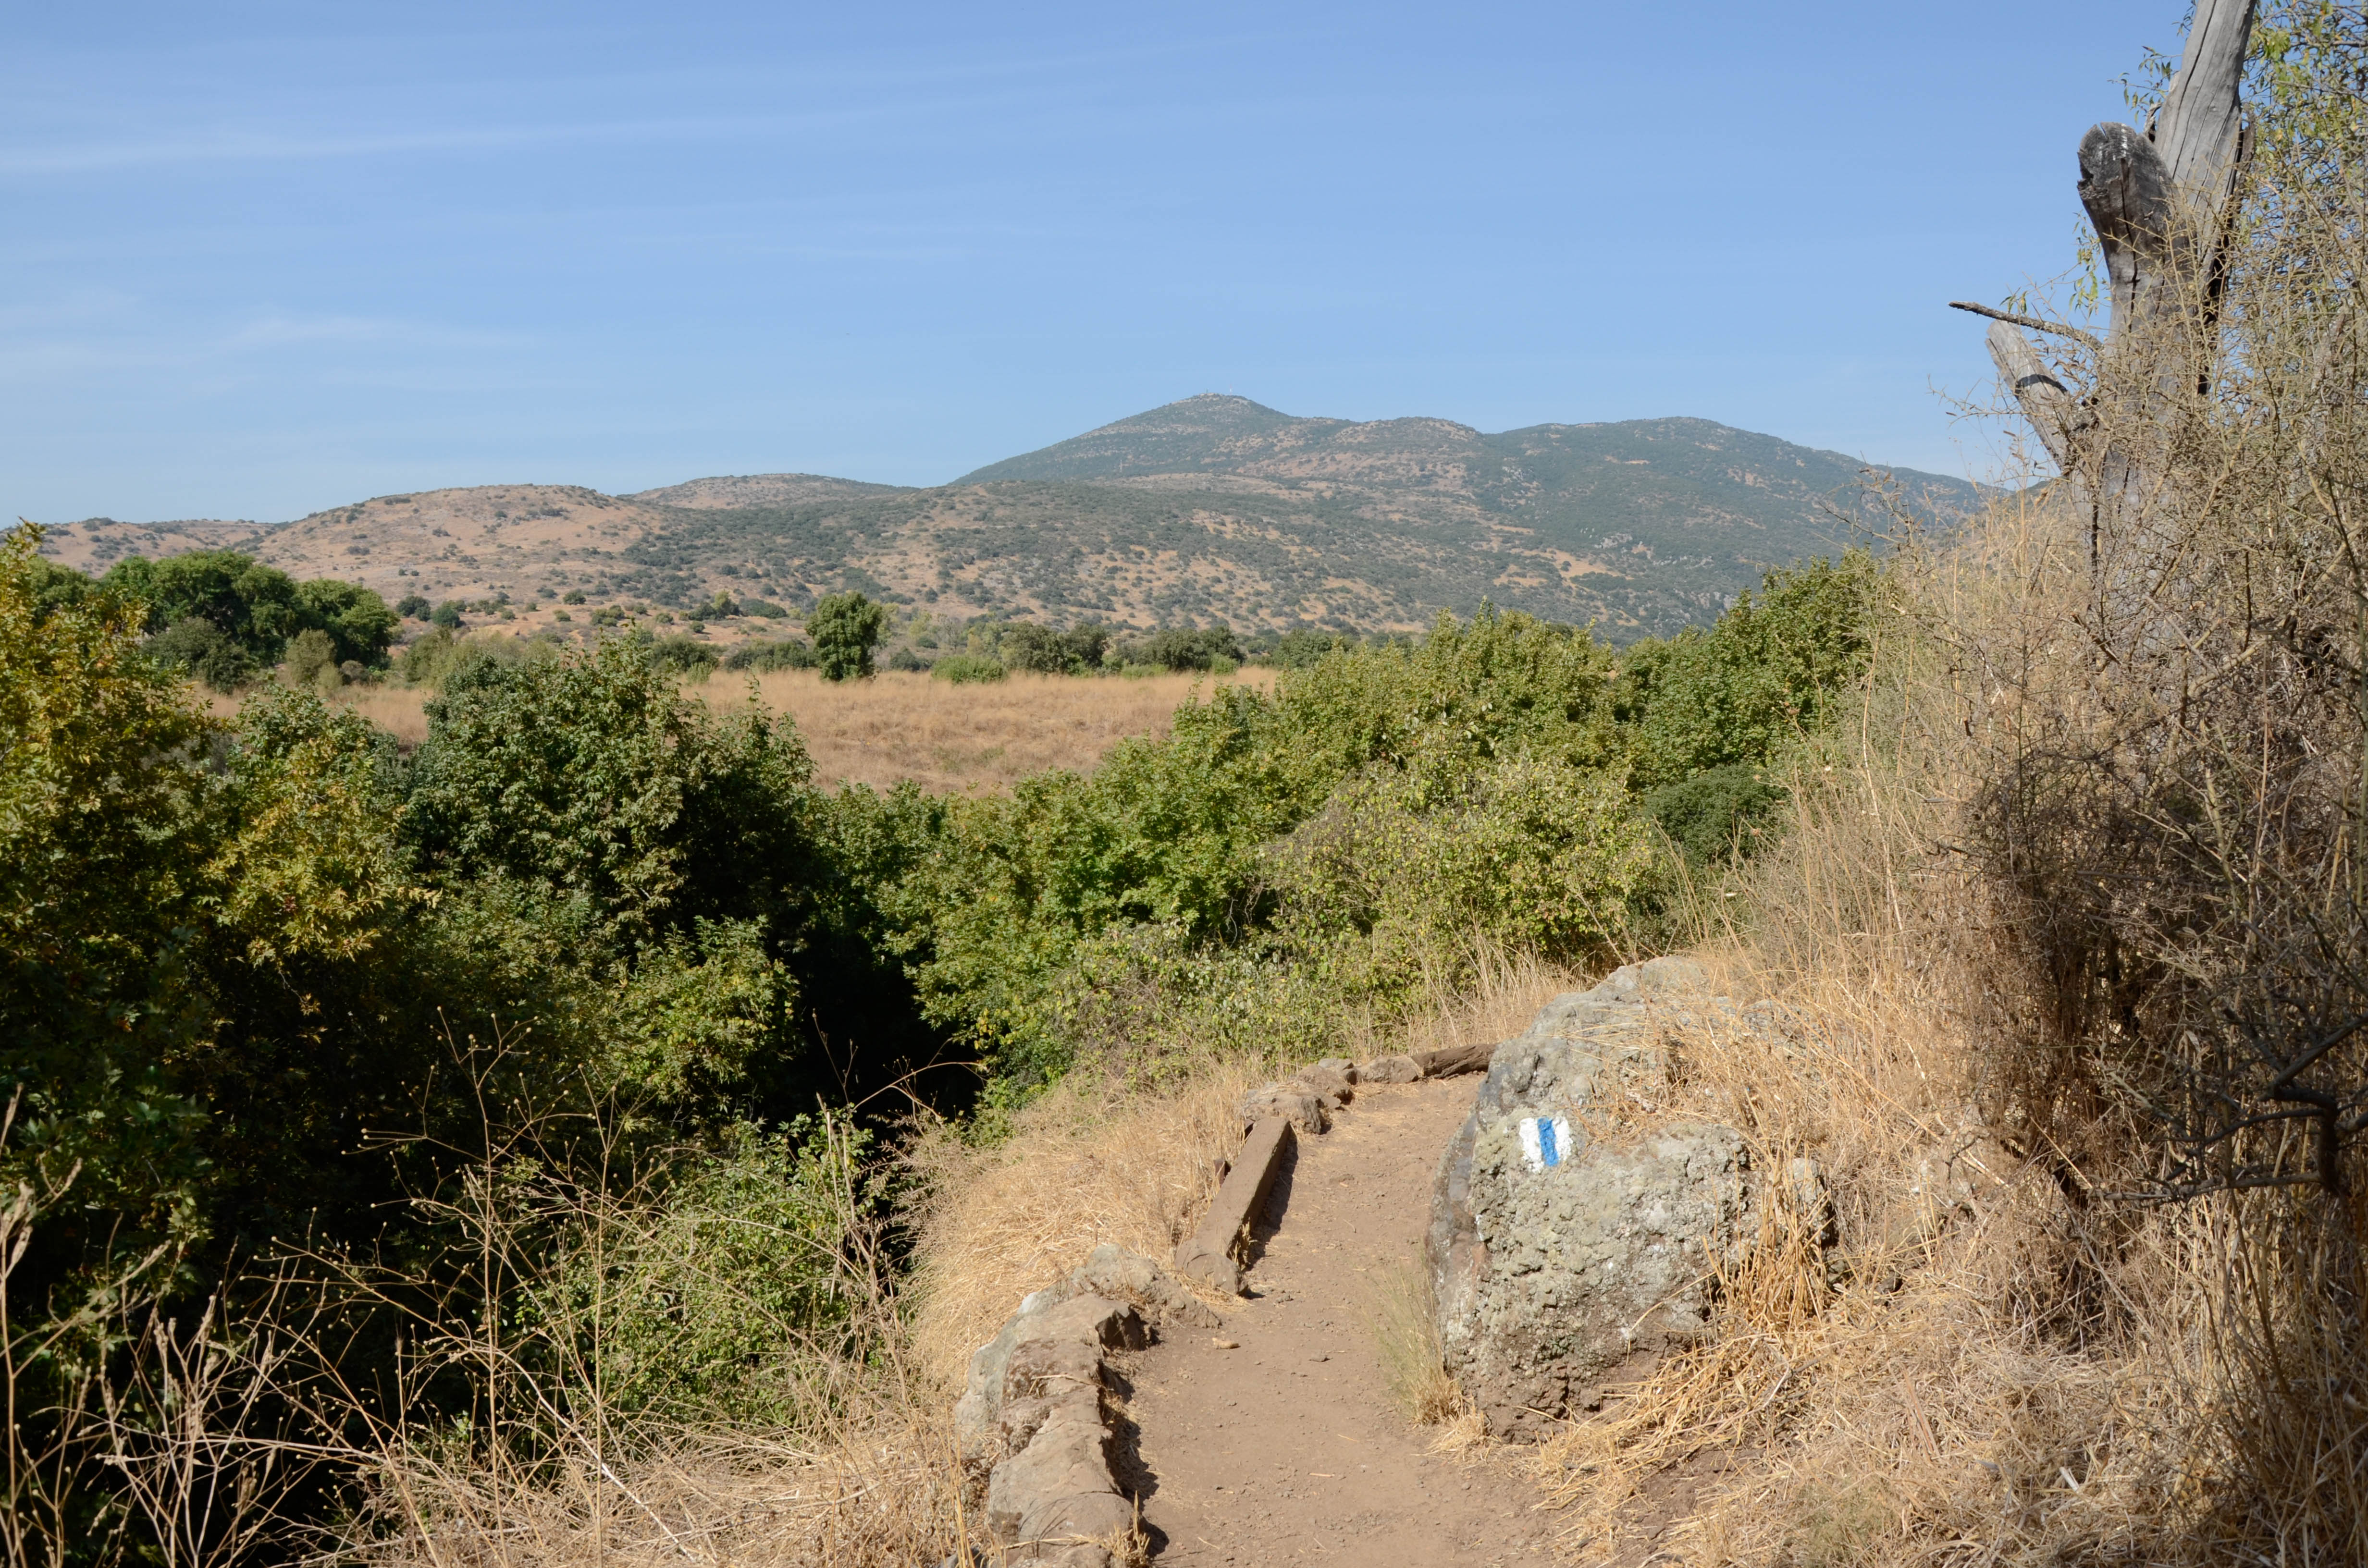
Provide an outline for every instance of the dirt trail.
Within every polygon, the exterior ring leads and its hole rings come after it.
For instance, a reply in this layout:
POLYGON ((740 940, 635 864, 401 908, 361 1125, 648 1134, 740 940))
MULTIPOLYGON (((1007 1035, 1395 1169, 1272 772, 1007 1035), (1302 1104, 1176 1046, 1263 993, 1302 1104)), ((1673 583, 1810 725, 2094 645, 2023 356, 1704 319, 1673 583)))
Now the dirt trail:
POLYGON ((1461 1461, 1429 1452, 1439 1429, 1414 1427, 1390 1402, 1372 1322, 1381 1279, 1417 1257, 1440 1152, 1471 1107, 1478 1078, 1364 1089, 1324 1137, 1304 1137, 1269 1211, 1282 1216, 1248 1277, 1256 1297, 1230 1309, 1220 1331, 1175 1330, 1130 1366, 1155 1562, 1194 1568, 1329 1562, 1384 1568, 1419 1564, 1549 1564, 1552 1517, 1537 1510, 1538 1492, 1508 1461, 1461 1461))

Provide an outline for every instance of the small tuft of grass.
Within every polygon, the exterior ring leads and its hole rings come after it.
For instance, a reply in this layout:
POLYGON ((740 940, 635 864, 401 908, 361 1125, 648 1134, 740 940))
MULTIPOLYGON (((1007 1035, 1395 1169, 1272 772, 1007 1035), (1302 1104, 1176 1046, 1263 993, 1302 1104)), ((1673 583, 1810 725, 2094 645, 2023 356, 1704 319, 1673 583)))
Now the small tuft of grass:
POLYGON ((1384 1381, 1393 1403, 1417 1426, 1452 1424, 1468 1412, 1468 1399, 1445 1369, 1429 1271, 1417 1258, 1407 1258, 1382 1271, 1369 1312, 1384 1381))

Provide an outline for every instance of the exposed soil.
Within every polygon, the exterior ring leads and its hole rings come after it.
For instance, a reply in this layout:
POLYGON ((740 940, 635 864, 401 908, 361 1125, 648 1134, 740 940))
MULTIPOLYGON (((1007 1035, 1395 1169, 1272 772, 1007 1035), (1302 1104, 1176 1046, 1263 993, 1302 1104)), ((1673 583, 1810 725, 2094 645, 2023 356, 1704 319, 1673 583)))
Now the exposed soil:
POLYGON ((1269 1215, 1280 1216, 1248 1277, 1256 1296, 1231 1310, 1218 1331, 1175 1330, 1129 1367, 1144 1493, 1144 1517, 1158 1564, 1250 1566, 1332 1561, 1383 1568, 1406 1564, 1550 1564, 1553 1522, 1514 1456, 1454 1457, 1430 1452, 1440 1429, 1415 1427, 1390 1402, 1373 1321, 1383 1279, 1418 1258, 1433 1171, 1449 1137, 1468 1112, 1480 1078, 1363 1089, 1326 1136, 1300 1138, 1296 1164, 1280 1184, 1269 1215))

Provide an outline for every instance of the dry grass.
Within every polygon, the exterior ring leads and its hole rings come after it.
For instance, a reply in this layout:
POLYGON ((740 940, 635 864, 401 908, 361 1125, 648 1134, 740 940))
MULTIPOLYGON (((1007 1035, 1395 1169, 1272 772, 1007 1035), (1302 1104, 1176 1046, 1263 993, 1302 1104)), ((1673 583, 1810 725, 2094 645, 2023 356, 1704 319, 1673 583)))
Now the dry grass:
POLYGON ((1382 1270, 1368 1312, 1387 1392, 1404 1416, 1419 1426, 1452 1423, 1470 1413, 1470 1403, 1445 1369, 1429 1270, 1411 1256, 1382 1270))
POLYGON ((385 686, 355 686, 343 687, 332 700, 336 706, 356 713, 393 734, 404 748, 416 746, 426 738, 427 725, 424 707, 434 694, 425 689, 385 686))
MULTIPOLYGON (((853 782, 882 790, 907 779, 939 793, 1000 793, 1023 778, 1054 768, 1089 769, 1122 737, 1165 734, 1178 707, 1203 699, 1218 682, 1270 687, 1274 672, 1253 667, 1224 677, 1184 675, 1087 679, 1015 674, 999 683, 957 686, 912 673, 885 672, 869 681, 833 684, 808 671, 784 671, 754 677, 757 699, 768 710, 791 715, 814 762, 816 781, 828 789, 853 782)), ((342 688, 332 699, 414 746, 426 737, 425 705, 435 694, 424 688, 355 685, 342 688)), ((746 699, 750 679, 720 672, 685 689, 715 708, 746 699)), ((211 712, 234 718, 244 698, 198 691, 211 712)))
POLYGON ((1247 1070, 1208 1072, 1171 1095, 1122 1096, 1072 1081, 1020 1113, 1014 1135, 992 1149, 971 1148, 942 1129, 916 1142, 910 1156, 931 1193, 922 1212, 916 1282, 922 1303, 914 1320, 913 1358, 926 1378, 948 1392, 960 1390, 973 1352, 993 1335, 1026 1294, 1064 1278, 1097 1245, 1109 1242, 1161 1259, 1198 1221, 1241 1137, 1235 1106, 1252 1082, 1247 1070))
MULTIPOLYGON (((869 681, 830 684, 810 671, 781 671, 754 678, 758 699, 768 709, 793 716, 815 765, 816 780, 827 788, 854 782, 882 790, 907 778, 938 794, 1005 791, 1020 778, 1053 768, 1088 769, 1124 736, 1165 734, 1178 706, 1204 698, 1220 677, 1182 675, 1085 679, 1014 674, 999 683, 955 685, 914 673, 884 672, 869 681)), ((716 706, 740 699, 748 690, 749 679, 720 672, 690 689, 716 706)), ((1252 668, 1221 679, 1233 684, 1271 685, 1272 671, 1252 668)))
MULTIPOLYGON (((1099 1078, 1081 1072, 1020 1114, 1014 1135, 990 1149, 965 1146, 942 1128, 916 1142, 911 1157, 929 1193, 919 1215, 913 1359, 924 1377, 958 1390, 971 1357, 1028 1293, 1060 1280, 1102 1242, 1161 1258, 1197 1223, 1242 1134, 1235 1105, 1255 1080, 1255 1064, 1209 1054, 1158 1090, 1125 1092, 1122 1071, 1099 1078)), ((1508 1037, 1520 1030, 1548 999, 1582 983, 1568 973, 1529 958, 1489 954, 1474 986, 1396 1030, 1364 1032, 1360 1057, 1508 1037)))
MULTIPOLYGON (((1535 1459, 1550 1502, 1567 1511, 1565 1546, 1583 1560, 1781 1564, 2353 1560, 2345 1524, 2362 1487, 2357 1418, 2335 1413, 2364 1369, 2340 1304, 2357 1286, 2358 1256, 2270 1220, 2284 1195, 2225 1195, 2183 1206, 2128 1207, 2062 1180, 2047 1151, 2012 1148, 1980 1113, 2002 1043, 1982 1022, 2015 961, 1985 886, 1944 847, 1974 779, 1950 670, 1911 647, 1884 650, 1856 728, 1801 771, 1796 823, 1779 851, 1748 875, 1699 952, 1729 994, 1777 1002, 1786 1027, 1770 1034, 1710 1015, 1672 1031, 1666 1085, 1608 1109, 1616 1136, 1675 1117, 1726 1120, 1746 1133, 1755 1168, 1773 1176, 1797 1156, 1816 1159, 1831 1191, 1839 1242, 1823 1252, 1780 1180, 1762 1180, 1757 1244, 1721 1285, 1713 1334, 1546 1443, 1535 1459), (2268 1277, 2299 1270, 2324 1279, 2317 1312, 2268 1277)), ((2011 549, 1960 555, 1949 580, 1923 585, 1969 635, 2014 594, 2011 549)), ((1992 520, 2008 542, 2032 519, 2009 512, 1992 520)))

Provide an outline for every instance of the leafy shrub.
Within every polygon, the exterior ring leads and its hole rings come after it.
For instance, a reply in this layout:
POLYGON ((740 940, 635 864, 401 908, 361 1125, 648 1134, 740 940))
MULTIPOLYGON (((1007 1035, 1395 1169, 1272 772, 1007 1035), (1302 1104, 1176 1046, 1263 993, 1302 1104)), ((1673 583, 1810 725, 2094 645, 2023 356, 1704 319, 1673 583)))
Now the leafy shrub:
POLYGON ((1179 628, 1162 630, 1144 639, 1123 645, 1120 653, 1125 663, 1155 665, 1175 672, 1209 671, 1217 660, 1226 660, 1236 668, 1246 656, 1238 641, 1230 629, 1221 625, 1208 629, 1179 628))
POLYGON ((228 693, 248 684, 258 671, 257 663, 242 644, 202 616, 189 615, 144 642, 146 652, 163 665, 188 672, 216 691, 228 693))
POLYGON ((556 658, 560 648, 548 635, 523 639, 490 631, 464 637, 437 626, 407 645, 393 665, 396 676, 407 686, 441 688, 464 666, 479 662, 509 666, 534 660, 556 658))
POLYGON ((930 666, 932 677, 956 684, 990 683, 1005 679, 1006 667, 996 660, 966 653, 954 653, 939 658, 930 666))
POLYGON ((432 624, 447 631, 457 631, 464 626, 461 606, 458 601, 448 600, 437 606, 431 617, 432 624))
POLYGON ((1641 642, 1623 654, 1616 701, 1634 757, 1634 782, 1639 789, 1653 790, 1709 770, 1767 762, 1821 727, 1832 694, 1850 686, 1865 669, 1869 648, 1866 631, 1882 584, 1873 562, 1864 551, 1851 551, 1839 562, 1821 561, 1768 574, 1760 589, 1746 595, 1708 631, 1689 631, 1668 642, 1641 642))
POLYGON ((387 608, 376 592, 333 579, 312 579, 297 585, 296 597, 299 625, 327 633, 333 643, 336 661, 375 665, 382 662, 400 625, 401 617, 387 608))
POLYGON ((1284 633, 1276 642, 1267 658, 1277 667, 1294 670, 1310 668, 1326 653, 1346 651, 1357 645, 1356 640, 1344 634, 1301 628, 1284 633))
POLYGON ((852 1127, 803 1118, 779 1132, 743 1123, 729 1128, 715 1150, 685 1150, 666 1170, 661 1188, 621 1203, 560 1188, 516 1195, 567 1220, 558 1232, 559 1267, 529 1283, 525 1319, 539 1330, 553 1383, 597 1376, 601 1403, 620 1415, 666 1421, 779 1426, 815 1415, 814 1375, 845 1331, 853 1305, 838 1256, 850 1224, 848 1199, 877 1199, 871 1182, 858 1172, 870 1140, 852 1127))
POLYGON ((463 881, 495 873, 552 896, 584 901, 602 923, 636 945, 662 927, 686 929, 694 919, 735 919, 781 913, 775 901, 794 892, 807 759, 791 724, 745 712, 713 724, 639 648, 617 639, 586 658, 464 662, 446 678, 443 694, 427 707, 431 729, 416 755, 404 832, 429 874, 463 881))
POLYGON ((690 636, 678 634, 656 640, 649 645, 648 655, 658 667, 677 674, 702 679, 719 665, 722 656, 711 646, 690 636))
POLYGON ((1690 865, 1715 866, 1736 855, 1747 857, 1769 844, 1776 810, 1789 798, 1787 790, 1768 780, 1762 766, 1736 764, 1702 772, 1645 794, 1641 807, 1679 847, 1690 865))
POLYGON ((403 597, 395 608, 397 615, 406 619, 426 619, 431 611, 430 602, 423 596, 416 592, 403 597))
POLYGON ((902 672, 927 672, 930 667, 928 663, 921 659, 912 648, 899 648, 889 658, 888 666, 891 670, 902 672))
POLYGON ((814 668, 818 660, 812 644, 795 640, 783 640, 776 642, 750 642, 734 650, 723 659, 723 668, 734 672, 768 673, 780 670, 814 668))
POLYGON ((819 602, 804 626, 815 647, 818 666, 825 679, 835 681, 868 676, 873 673, 873 650, 885 633, 888 610, 858 592, 828 595, 819 602))
POLYGON ((584 605, 586 601, 586 596, 579 589, 569 589, 562 597, 561 603, 571 607, 584 605))
POLYGON ((788 618, 790 612, 781 606, 760 599, 750 598, 742 600, 739 605, 739 613, 748 616, 769 619, 783 619, 788 618))
POLYGON ((1099 668, 1112 638, 1108 629, 1089 622, 1064 632, 1057 632, 1025 621, 1002 628, 996 642, 997 656, 1008 668, 1046 674, 1084 674, 1099 668))
POLYGON ((315 629, 304 631, 288 641, 284 662, 290 683, 302 686, 317 686, 325 673, 333 677, 332 684, 341 684, 336 644, 326 632, 315 629))

